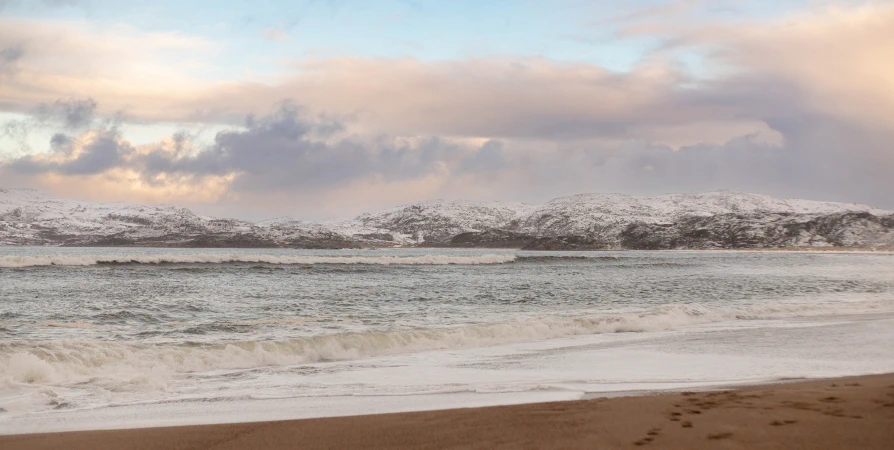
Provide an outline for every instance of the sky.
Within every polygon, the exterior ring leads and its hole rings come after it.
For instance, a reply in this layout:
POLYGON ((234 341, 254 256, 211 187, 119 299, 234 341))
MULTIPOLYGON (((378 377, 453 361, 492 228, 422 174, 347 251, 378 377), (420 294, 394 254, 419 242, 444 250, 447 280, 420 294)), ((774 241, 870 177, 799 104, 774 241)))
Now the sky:
POLYGON ((894 1, 743 0, 549 0, 251 0, 0 0, 0 187, 38 189, 52 195, 101 202, 119 201, 186 206, 201 214, 255 219, 288 216, 310 220, 344 216, 429 199, 505 200, 541 203, 556 197, 591 191, 643 195, 728 189, 792 198, 865 203, 894 210, 894 1))

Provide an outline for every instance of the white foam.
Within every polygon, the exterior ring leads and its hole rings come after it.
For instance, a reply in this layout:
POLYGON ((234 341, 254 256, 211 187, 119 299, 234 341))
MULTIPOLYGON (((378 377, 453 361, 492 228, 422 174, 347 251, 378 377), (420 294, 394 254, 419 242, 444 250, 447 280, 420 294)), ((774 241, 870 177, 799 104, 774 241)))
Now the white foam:
POLYGON ((3 367, 2 372, 7 379, 7 385, 11 381, 26 383, 47 383, 59 381, 53 364, 32 353, 26 352, 18 352, 1 359, 3 362, 3 367))
POLYGON ((510 263, 517 258, 511 254, 490 254, 471 256, 433 255, 407 256, 320 256, 305 255, 299 256, 286 256, 267 254, 172 254, 158 255, 135 254, 131 255, 111 255, 99 256, 95 255, 75 256, 50 255, 44 256, 0 256, 0 267, 13 268, 48 266, 88 266, 102 264, 212 264, 235 263, 258 263, 288 265, 339 264, 389 265, 469 265, 510 263))
POLYGON ((251 341, 206 345, 141 344, 103 341, 57 341, 37 343, 0 343, 0 379, 8 383, 49 383, 79 381, 98 377, 118 380, 141 379, 147 369, 162 374, 291 365, 325 360, 350 360, 379 355, 407 353, 430 350, 472 348, 519 342, 530 342, 561 337, 591 334, 669 329, 680 323, 688 323, 709 319, 678 308, 659 313, 637 314, 602 317, 527 319, 503 323, 451 328, 384 332, 374 331, 323 335, 279 341, 251 341))
MULTIPOLYGON (((435 350, 477 348, 516 343, 537 342, 558 338, 606 333, 674 330, 682 326, 730 321, 833 314, 844 311, 852 314, 863 311, 876 312, 890 309, 890 302, 865 301, 814 305, 775 305, 753 306, 730 310, 714 310, 695 304, 658 307, 645 311, 596 316, 516 319, 512 321, 459 327, 329 334, 275 341, 247 341, 218 344, 147 344, 106 341, 65 341, 0 343, 0 385, 42 383, 77 382, 85 380, 146 384, 146 374, 149 370, 159 379, 178 373, 200 372, 221 369, 242 369, 292 365, 320 361, 343 361, 378 356, 435 350)), ((150 384, 164 386, 164 382, 154 379, 150 384)))
POLYGON ((435 351, 367 358, 361 363, 349 361, 320 363, 252 371, 218 371, 176 378, 165 393, 143 394, 117 388, 113 392, 95 389, 83 391, 85 384, 71 384, 50 390, 38 386, 40 396, 29 396, 23 387, 0 402, 10 413, 0 415, 0 434, 14 433, 290 419, 576 399, 584 397, 670 389, 699 389, 798 378, 828 377, 889 372, 894 369, 894 356, 890 349, 894 319, 865 316, 841 324, 824 320, 783 328, 767 322, 761 327, 729 328, 721 331, 712 326, 696 326, 678 331, 599 334, 493 347, 435 351), (51 410, 59 402, 72 402, 76 407, 51 410))

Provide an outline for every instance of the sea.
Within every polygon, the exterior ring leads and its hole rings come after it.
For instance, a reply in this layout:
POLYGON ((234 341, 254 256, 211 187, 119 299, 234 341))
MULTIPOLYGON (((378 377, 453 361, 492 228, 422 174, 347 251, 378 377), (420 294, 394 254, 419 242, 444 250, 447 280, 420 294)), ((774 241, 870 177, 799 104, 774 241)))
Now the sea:
POLYGON ((290 419, 566 400, 678 390, 720 389, 741 385, 894 371, 894 257, 893 253, 745 251, 528 252, 512 250, 406 249, 327 250, 0 247, 0 434, 290 419))

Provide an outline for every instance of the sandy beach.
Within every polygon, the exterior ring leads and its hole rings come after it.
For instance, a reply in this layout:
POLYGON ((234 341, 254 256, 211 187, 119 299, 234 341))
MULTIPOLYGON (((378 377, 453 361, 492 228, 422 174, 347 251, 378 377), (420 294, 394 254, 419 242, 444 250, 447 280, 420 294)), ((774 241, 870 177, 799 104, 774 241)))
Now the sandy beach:
POLYGON ((259 449, 414 448, 418 449, 463 448, 545 448, 582 449, 644 448, 683 449, 701 448, 748 449, 894 449, 894 374, 888 374, 759 386, 723 391, 687 392, 669 394, 438 411, 269 422, 0 436, 0 449, 32 450, 43 449, 259 449))

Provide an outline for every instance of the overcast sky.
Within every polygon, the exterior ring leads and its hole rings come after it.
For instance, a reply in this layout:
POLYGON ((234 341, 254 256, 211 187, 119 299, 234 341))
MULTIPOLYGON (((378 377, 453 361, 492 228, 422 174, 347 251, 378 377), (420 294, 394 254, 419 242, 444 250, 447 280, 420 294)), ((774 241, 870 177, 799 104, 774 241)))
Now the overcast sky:
POLYGON ((206 214, 257 219, 284 215, 308 219, 347 215, 415 201, 439 198, 543 202, 554 197, 585 192, 652 194, 730 189, 787 197, 866 203, 894 210, 894 1, 594 0, 153 0, 0 0, 0 187, 32 187, 57 196, 89 200, 176 204, 206 214))

